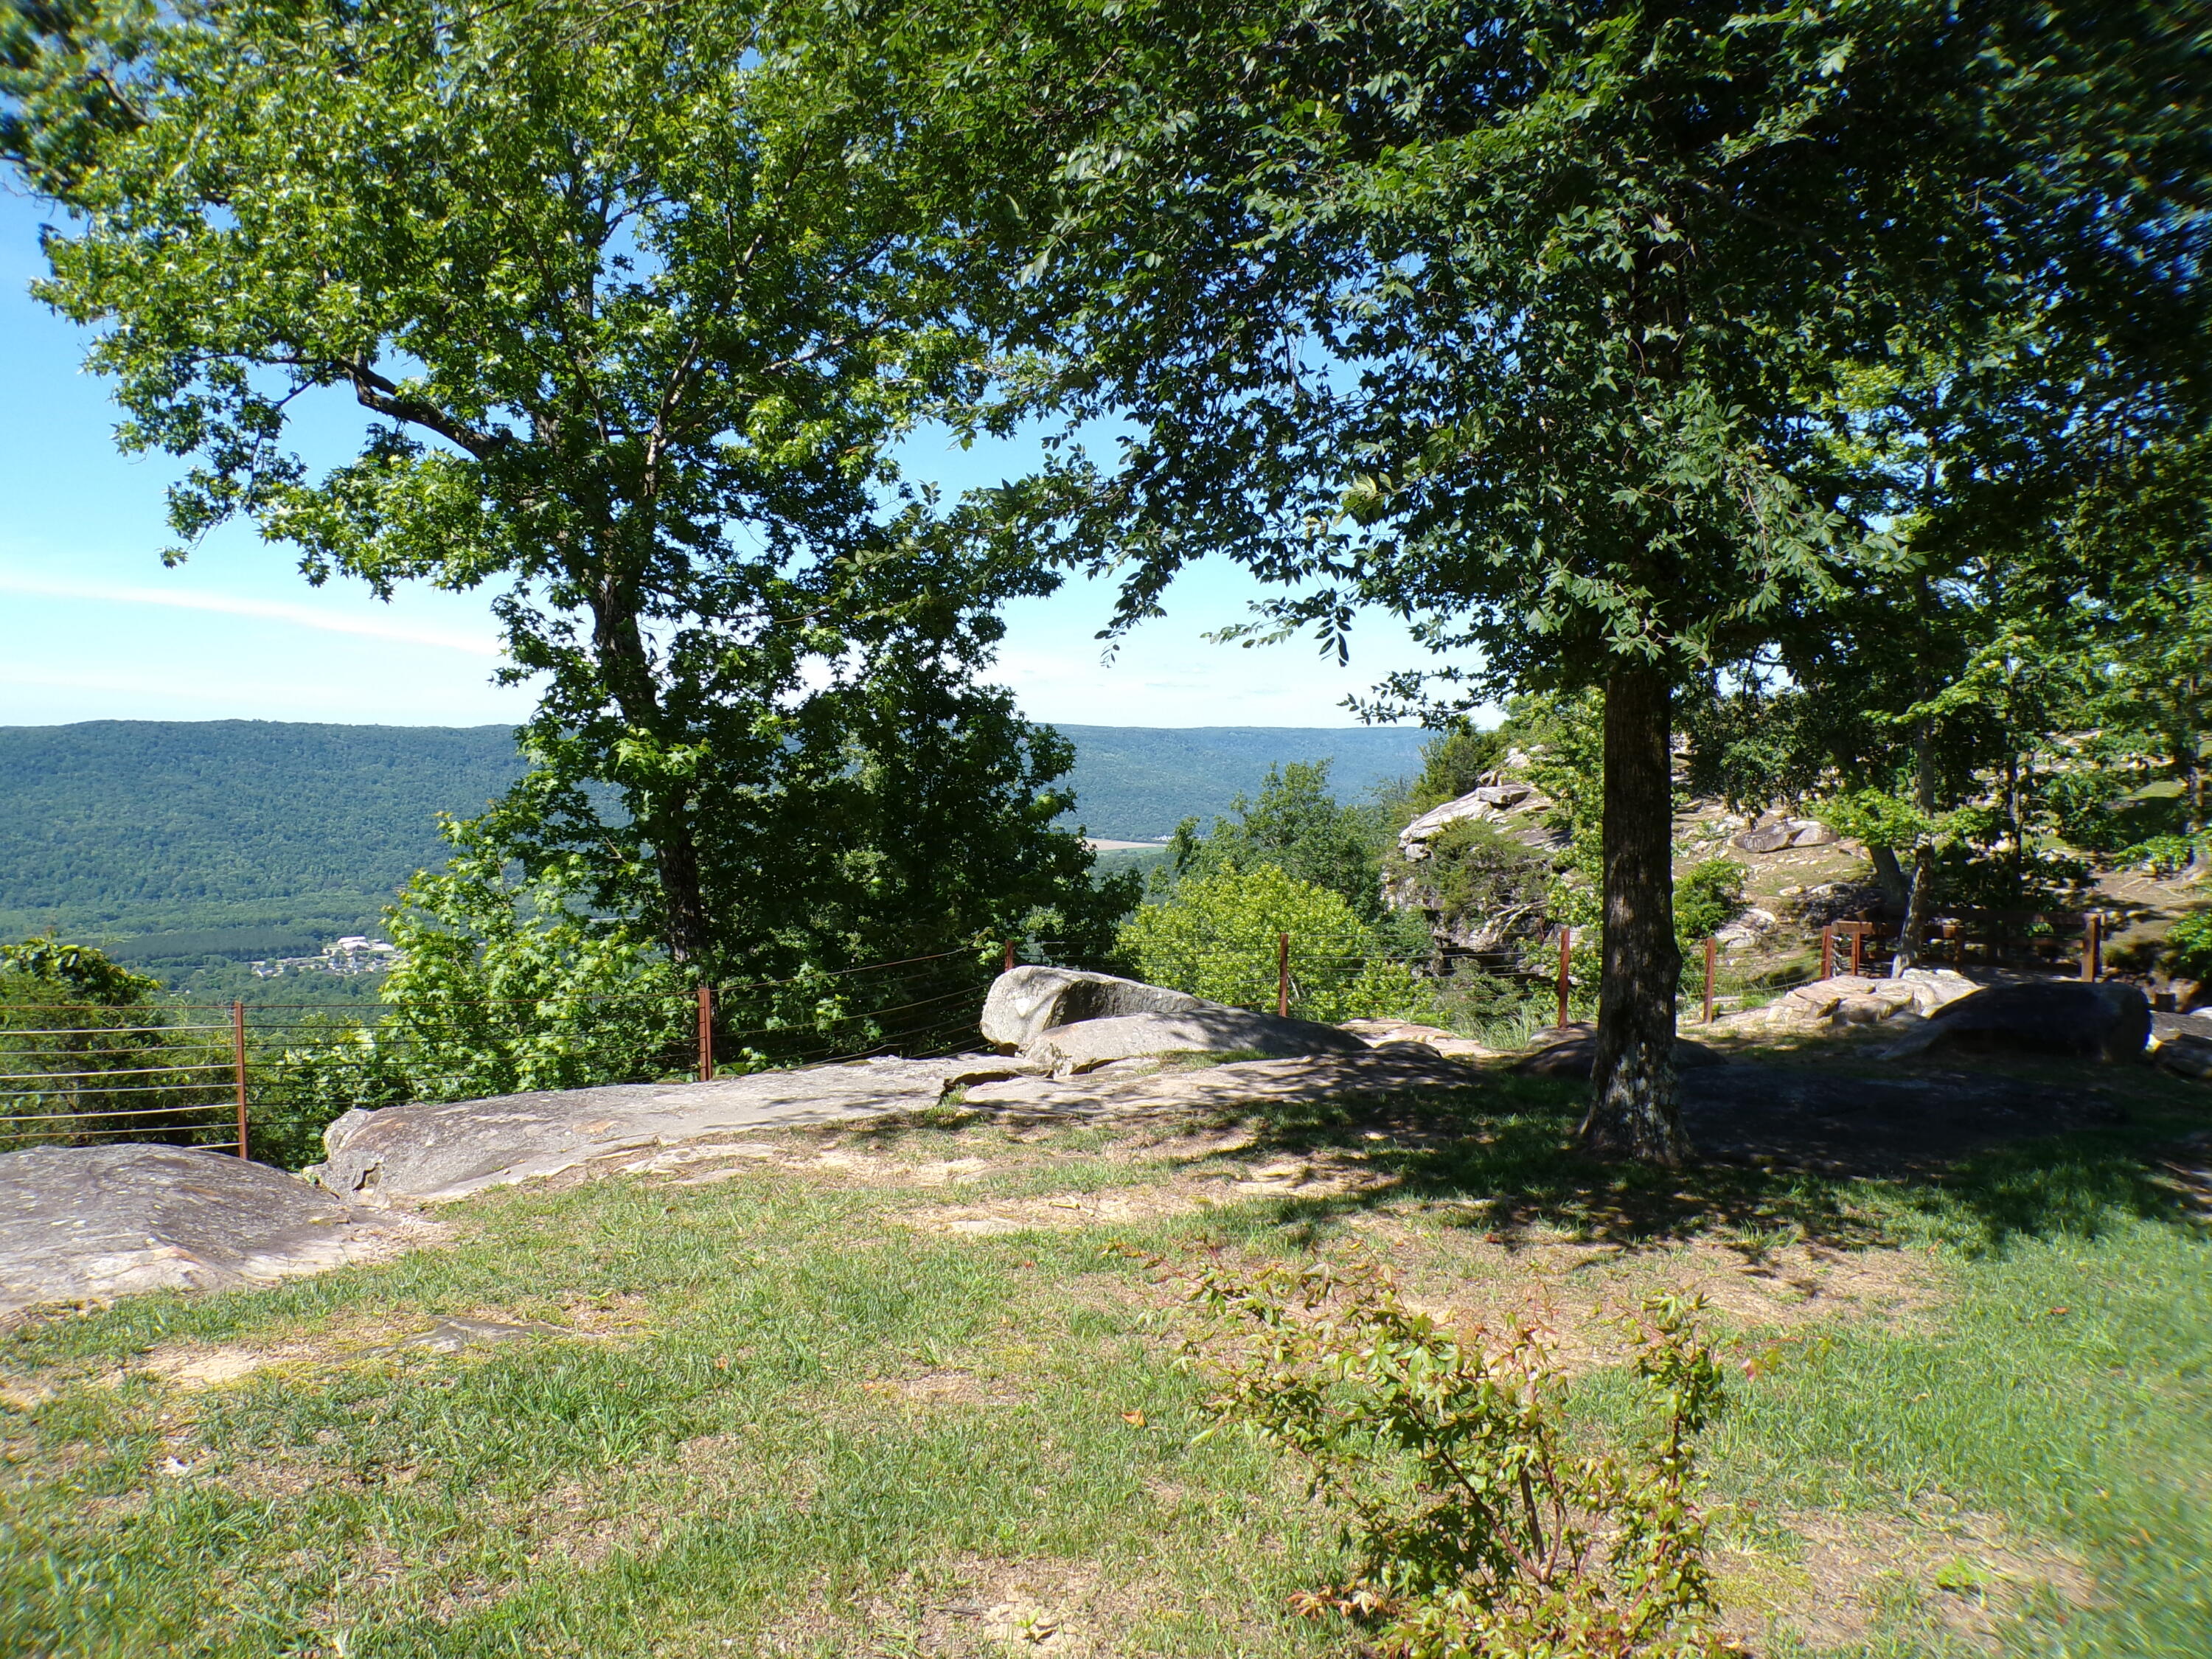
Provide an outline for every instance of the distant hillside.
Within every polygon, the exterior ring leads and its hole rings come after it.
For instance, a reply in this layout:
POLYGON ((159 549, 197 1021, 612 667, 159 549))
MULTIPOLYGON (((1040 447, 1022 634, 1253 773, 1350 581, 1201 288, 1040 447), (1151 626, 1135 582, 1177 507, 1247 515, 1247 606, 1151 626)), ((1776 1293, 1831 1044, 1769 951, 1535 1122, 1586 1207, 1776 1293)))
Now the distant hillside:
POLYGON ((1182 817, 1226 812, 1237 793, 1255 793, 1270 766, 1294 761, 1333 760, 1332 780, 1340 799, 1357 799, 1378 784, 1419 773, 1421 747, 1434 734, 1410 728, 1132 727, 1061 725, 1057 728, 1076 746, 1078 759, 1073 779, 1078 799, 1073 816, 1096 838, 1137 840, 1166 837, 1182 817))
MULTIPOLYGON (((520 770, 509 726, 440 728, 258 722, 102 721, 58 726, 0 727, 0 933, 55 926, 78 935, 128 939, 123 953, 151 964, 297 953, 367 923, 413 870, 441 858, 435 814, 476 812, 520 770)), ((1414 730, 1222 727, 1183 729, 1062 726, 1078 750, 1076 820, 1098 838, 1143 841, 1168 836, 1182 817, 1226 811, 1237 793, 1255 791, 1271 763, 1333 757, 1340 794, 1350 797, 1417 769, 1424 733, 1414 730)))

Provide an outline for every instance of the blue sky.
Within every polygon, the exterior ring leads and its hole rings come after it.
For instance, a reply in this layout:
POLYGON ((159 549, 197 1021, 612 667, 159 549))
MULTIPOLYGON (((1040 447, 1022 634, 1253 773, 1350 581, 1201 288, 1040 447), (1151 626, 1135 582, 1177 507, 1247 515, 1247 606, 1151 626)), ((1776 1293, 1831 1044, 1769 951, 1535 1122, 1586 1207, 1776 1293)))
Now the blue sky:
MULTIPOLYGON (((111 441, 116 414, 104 383, 82 372, 82 334, 27 296, 26 285, 42 271, 36 228, 47 211, 17 194, 0 194, 0 726, 100 719, 258 719, 441 725, 517 720, 531 706, 530 690, 489 683, 500 658, 486 596, 410 591, 385 605, 353 583, 309 588, 289 551, 234 525, 215 534, 179 569, 164 569, 163 489, 180 468, 167 457, 124 458, 111 441)), ((1103 584, 1073 584, 1050 598, 1012 605, 998 673, 1032 719, 1152 726, 1352 725, 1341 698, 1423 657, 1396 624, 1377 617, 1360 629, 1348 671, 1322 659, 1305 641, 1253 649, 1207 643, 1200 635, 1243 617, 1255 586, 1235 568, 1208 563, 1184 574, 1168 595, 1169 617, 1140 628, 1109 663, 1094 635, 1111 608, 1103 584)), ((1020 445, 983 454, 916 445, 909 468, 954 493, 1024 464, 1020 445)), ((334 393, 307 428, 310 457, 342 455, 360 420, 349 401, 334 393)))

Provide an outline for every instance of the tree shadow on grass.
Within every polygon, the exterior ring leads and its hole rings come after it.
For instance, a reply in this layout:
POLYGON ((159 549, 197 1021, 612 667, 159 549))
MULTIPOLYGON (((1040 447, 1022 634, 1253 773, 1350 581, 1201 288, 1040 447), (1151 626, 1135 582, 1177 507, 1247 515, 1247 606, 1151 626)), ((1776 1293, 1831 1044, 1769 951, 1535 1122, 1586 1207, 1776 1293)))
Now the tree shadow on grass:
MULTIPOLYGON (((1467 1090, 1331 1102, 1254 1105, 1242 1121, 1259 1135, 1253 1153, 1356 1152, 1365 1169, 1389 1180, 1342 1194, 1282 1199, 1284 1219, 1322 1220, 1410 1202, 1509 1244, 1534 1232, 1637 1249, 1711 1236, 1756 1252, 1765 1242, 1796 1238, 1832 1249, 1893 1246, 1935 1231, 1975 1251, 2001 1251, 2015 1237, 2092 1237, 2123 1218, 2197 1224, 2212 1213, 2212 1143, 2188 1153, 2180 1137, 2212 1121, 2210 1108, 2130 1073, 2127 1109, 2113 1109, 2112 1073, 2038 1077, 2029 1085, 2056 1101, 2077 1084, 2081 1111, 2023 1109, 1998 1087, 1972 1136, 1942 1137, 1880 1112, 1864 1115, 1865 1143, 1840 1146, 1833 1121, 1796 1138, 1774 1132, 1773 1113, 1745 1115, 1756 1133, 1729 1135, 1730 1125, 1706 1112, 1701 1161, 1679 1171, 1594 1159, 1571 1144, 1583 1109, 1584 1085, 1493 1073, 1467 1090)), ((1947 1073, 1923 1079, 1938 1097, 1964 1097, 1947 1073)))

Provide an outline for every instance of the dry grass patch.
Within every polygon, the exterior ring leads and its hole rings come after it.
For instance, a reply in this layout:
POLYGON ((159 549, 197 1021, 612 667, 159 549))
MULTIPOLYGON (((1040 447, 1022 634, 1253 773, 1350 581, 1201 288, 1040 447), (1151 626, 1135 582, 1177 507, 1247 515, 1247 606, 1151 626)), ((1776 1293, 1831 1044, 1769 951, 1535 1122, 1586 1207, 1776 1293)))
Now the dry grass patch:
POLYGON ((1821 1513, 1779 1516, 1756 1542, 1741 1538, 1714 1554, 1717 1584, 1727 1629, 1738 1640, 1757 1645, 1783 1635, 1817 1650, 1856 1648, 1890 1626, 1916 1624, 1996 1652, 2001 1624, 2040 1589, 2077 1607, 2088 1606, 2095 1583, 2079 1561, 2046 1547, 2033 1545, 2011 1534, 1996 1517, 1965 1513, 1940 1526, 1911 1526, 1893 1516, 1821 1513))
POLYGON ((1158 1651, 1141 1644, 1140 1626, 1165 1601, 1158 1587, 1113 1581, 1094 1563, 1053 1559, 1016 1560, 970 1556, 901 1576, 888 1592, 850 1610, 840 1610, 821 1594, 763 1631, 756 1650, 765 1655, 840 1655, 927 1656, 928 1659, 1006 1659, 1006 1656, 1092 1659, 1158 1651))

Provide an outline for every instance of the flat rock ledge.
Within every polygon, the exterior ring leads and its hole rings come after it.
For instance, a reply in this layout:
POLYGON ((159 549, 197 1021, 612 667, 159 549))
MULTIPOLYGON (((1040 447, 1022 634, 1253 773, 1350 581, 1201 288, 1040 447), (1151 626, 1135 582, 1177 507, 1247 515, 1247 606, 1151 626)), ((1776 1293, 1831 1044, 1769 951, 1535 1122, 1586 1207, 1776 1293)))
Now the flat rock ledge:
POLYGON ((797 1070, 767 1072, 692 1084, 611 1085, 349 1112, 325 1130, 326 1161, 304 1173, 331 1194, 374 1203, 442 1201, 656 1148, 680 1146, 733 1131, 824 1123, 934 1106, 955 1086, 1023 1075, 1039 1068, 1032 1062, 991 1054, 923 1060, 883 1058, 797 1070))
POLYGON ((164 1145, 132 1144, 93 1147, 40 1147, 0 1155, 0 1328, 42 1306, 100 1306, 124 1295, 161 1291, 197 1291, 249 1288, 353 1263, 383 1260, 443 1237, 443 1227, 400 1211, 363 1211, 280 1170, 222 1153, 164 1145))

